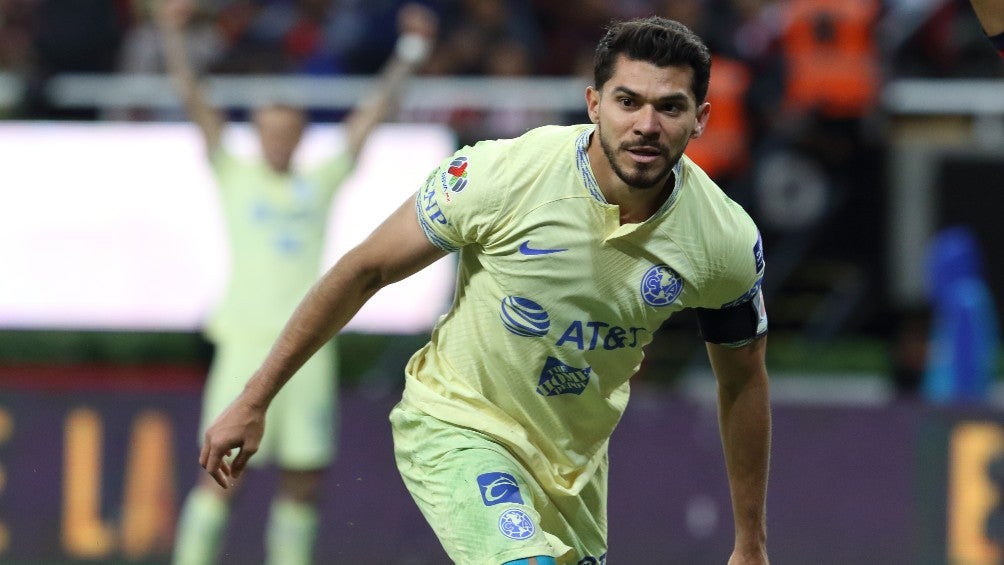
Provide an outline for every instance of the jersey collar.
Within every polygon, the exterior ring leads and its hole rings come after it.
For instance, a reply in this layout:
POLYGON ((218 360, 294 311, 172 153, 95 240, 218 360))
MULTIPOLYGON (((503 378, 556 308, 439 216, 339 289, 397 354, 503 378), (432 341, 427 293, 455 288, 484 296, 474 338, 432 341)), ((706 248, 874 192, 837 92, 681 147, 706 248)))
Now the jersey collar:
MULTIPOLYGON (((594 199, 603 204, 609 204, 602 193, 592 172, 587 151, 590 137, 596 127, 588 127, 583 130, 578 137, 575 144, 576 158, 576 164, 584 184, 594 199)), ((673 169, 673 187, 672 192, 660 208, 650 219, 660 216, 670 209, 679 197, 680 190, 680 180, 682 169, 682 156, 673 169)))

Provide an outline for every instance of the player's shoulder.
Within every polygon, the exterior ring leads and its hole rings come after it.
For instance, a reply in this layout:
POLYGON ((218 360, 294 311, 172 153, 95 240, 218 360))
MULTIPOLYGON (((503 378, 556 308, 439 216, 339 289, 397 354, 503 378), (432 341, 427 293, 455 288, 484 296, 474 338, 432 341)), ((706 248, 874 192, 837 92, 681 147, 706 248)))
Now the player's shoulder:
POLYGON ((734 200, 713 180, 697 165, 687 157, 683 156, 680 163, 681 203, 694 215, 701 221, 713 225, 724 224, 756 230, 752 217, 741 205, 734 200))
POLYGON ((482 140, 473 145, 460 150, 461 153, 468 152, 489 155, 493 154, 512 160, 540 161, 541 156, 563 152, 568 148, 573 146, 581 134, 592 126, 582 125, 571 126, 553 125, 546 125, 531 129, 517 137, 501 139, 482 140))

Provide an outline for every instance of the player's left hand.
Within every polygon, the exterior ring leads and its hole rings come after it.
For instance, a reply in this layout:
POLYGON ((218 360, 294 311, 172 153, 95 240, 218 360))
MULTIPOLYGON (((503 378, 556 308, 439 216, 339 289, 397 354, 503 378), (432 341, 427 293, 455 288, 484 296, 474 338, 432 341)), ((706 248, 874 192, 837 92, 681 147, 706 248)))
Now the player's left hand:
POLYGON ((222 488, 229 488, 234 480, 240 477, 249 459, 258 449, 264 432, 265 410, 245 402, 243 396, 238 396, 206 431, 199 460, 200 464, 222 488), (239 451, 232 461, 226 461, 235 448, 239 451))

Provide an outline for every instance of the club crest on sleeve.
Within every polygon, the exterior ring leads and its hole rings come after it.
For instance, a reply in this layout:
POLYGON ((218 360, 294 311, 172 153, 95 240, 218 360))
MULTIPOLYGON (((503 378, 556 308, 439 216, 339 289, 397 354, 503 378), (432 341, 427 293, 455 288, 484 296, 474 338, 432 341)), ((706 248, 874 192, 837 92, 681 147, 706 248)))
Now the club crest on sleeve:
POLYGON ((502 513, 499 518, 498 525, 499 531, 505 536, 511 539, 518 540, 523 540, 532 536, 535 532, 535 527, 529 515, 524 511, 518 508, 510 508, 502 513))
POLYGON ((462 156, 454 159, 446 169, 445 171, 441 173, 440 178, 443 189, 457 193, 461 191, 467 186, 468 180, 468 161, 467 157, 462 156))

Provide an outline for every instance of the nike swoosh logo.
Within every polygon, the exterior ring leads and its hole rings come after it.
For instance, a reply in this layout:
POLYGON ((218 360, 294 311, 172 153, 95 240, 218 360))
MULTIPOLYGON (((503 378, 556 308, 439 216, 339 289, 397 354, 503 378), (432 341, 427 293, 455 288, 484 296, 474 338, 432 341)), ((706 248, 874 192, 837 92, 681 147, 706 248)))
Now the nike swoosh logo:
POLYGON ((556 253, 568 250, 567 248, 555 249, 545 249, 531 248, 529 245, 529 241, 527 240, 520 245, 519 250, 521 254, 526 255, 542 255, 556 253))

